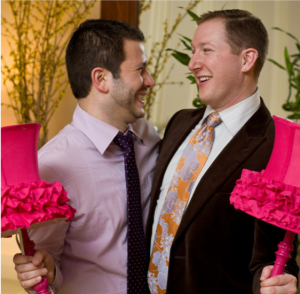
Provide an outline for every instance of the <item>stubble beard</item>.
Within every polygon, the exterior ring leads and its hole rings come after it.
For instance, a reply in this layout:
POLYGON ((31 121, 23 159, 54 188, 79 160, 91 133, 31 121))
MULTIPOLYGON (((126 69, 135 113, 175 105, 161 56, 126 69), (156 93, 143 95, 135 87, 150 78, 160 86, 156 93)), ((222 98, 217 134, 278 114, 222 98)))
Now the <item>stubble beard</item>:
POLYGON ((123 81, 122 78, 120 78, 113 81, 114 85, 113 90, 111 93, 111 97, 119 106, 128 111, 128 113, 137 119, 142 118, 145 116, 145 112, 141 108, 139 112, 135 104, 135 97, 136 93, 134 89, 130 88, 130 86, 123 81))

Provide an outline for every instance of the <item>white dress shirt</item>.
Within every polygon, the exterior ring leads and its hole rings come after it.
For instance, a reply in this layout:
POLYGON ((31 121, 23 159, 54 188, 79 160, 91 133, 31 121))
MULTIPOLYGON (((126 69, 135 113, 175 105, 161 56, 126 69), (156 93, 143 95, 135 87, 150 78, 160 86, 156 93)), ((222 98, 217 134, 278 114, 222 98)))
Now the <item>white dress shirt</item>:
MULTIPOLYGON (((258 109, 260 105, 260 98, 258 89, 253 95, 237 104, 218 113, 223 121, 215 129, 215 140, 210 154, 205 164, 197 178, 190 195, 186 208, 190 202, 196 188, 202 177, 213 162, 225 147, 242 127, 258 109)), ((154 222, 152 227, 151 248, 151 253, 153 249, 154 239, 162 207, 166 197, 174 173, 183 152, 188 143, 194 134, 202 125, 206 117, 211 113, 215 111, 211 106, 207 106, 203 117, 183 142, 171 160, 165 173, 160 190, 160 195, 157 204, 154 217, 154 222)))

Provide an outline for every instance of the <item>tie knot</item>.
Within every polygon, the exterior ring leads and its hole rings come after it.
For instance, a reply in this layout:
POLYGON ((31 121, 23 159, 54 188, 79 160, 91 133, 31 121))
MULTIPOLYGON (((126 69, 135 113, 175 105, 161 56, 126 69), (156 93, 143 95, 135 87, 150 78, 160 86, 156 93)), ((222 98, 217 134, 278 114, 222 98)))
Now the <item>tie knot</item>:
POLYGON ((206 124, 209 126, 214 128, 222 122, 222 120, 219 114, 220 113, 214 112, 210 114, 207 119, 206 124))
POLYGON ((122 135, 118 134, 113 140, 113 142, 117 145, 123 150, 131 150, 133 146, 133 139, 132 134, 129 130, 126 134, 122 135))

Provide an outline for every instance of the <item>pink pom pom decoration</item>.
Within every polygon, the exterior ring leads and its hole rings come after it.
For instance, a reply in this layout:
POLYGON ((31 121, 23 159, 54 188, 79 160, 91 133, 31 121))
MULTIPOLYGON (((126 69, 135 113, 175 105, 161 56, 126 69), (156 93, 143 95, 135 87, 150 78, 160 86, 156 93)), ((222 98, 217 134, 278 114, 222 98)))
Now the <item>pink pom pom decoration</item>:
POLYGON ((242 172, 241 178, 238 180, 230 198, 230 203, 233 204, 236 209, 239 209, 257 218, 279 227, 283 229, 292 231, 296 233, 300 232, 300 188, 277 181, 267 179, 263 177, 265 171, 259 172, 251 171, 244 169, 242 172))
MULTIPOLYGON (((23 255, 24 254, 33 256, 36 252, 34 248, 35 244, 29 238, 27 230, 59 222, 64 220, 68 222, 73 218, 76 210, 67 204, 69 200, 66 192, 61 184, 57 181, 52 184, 46 182, 40 179, 38 168, 37 148, 38 144, 38 135, 41 125, 36 123, 30 123, 4 127, 1 128, 1 183, 2 187, 1 192, 1 237, 8 237, 18 232, 22 235, 20 242, 23 255)), ((37 294, 51 294, 48 290, 48 282, 46 278, 42 277, 42 281, 33 288, 37 294)))
POLYGON ((270 277, 283 273, 285 266, 290 257, 289 253, 293 251, 293 241, 296 233, 300 234, 300 133, 300 124, 274 116, 275 124, 275 139, 274 146, 271 157, 265 171, 259 172, 244 169, 240 179, 236 181, 236 186, 231 194, 230 203, 237 209, 239 209, 257 218, 286 230, 285 239, 279 243, 274 267, 270 277))
POLYGON ((16 230, 19 228, 27 228, 36 223, 39 223, 59 218, 66 218, 66 221, 70 221, 74 216, 76 210, 67 204, 69 200, 66 192, 61 184, 57 181, 52 184, 42 181, 34 181, 30 183, 20 183, 15 186, 10 184, 1 190, 1 233, 10 230, 16 230))

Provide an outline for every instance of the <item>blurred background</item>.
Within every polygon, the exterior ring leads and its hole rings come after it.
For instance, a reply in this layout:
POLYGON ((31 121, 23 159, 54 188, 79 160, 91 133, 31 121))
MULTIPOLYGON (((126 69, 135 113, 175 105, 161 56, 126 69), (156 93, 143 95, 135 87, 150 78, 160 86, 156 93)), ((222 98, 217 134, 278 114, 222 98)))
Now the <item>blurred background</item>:
MULTIPOLYGON (((140 27, 146 38, 145 47, 149 61, 149 70, 155 78, 156 86, 147 98, 147 117, 162 135, 167 122, 174 113, 180 109, 194 107, 192 103, 197 94, 197 87, 186 78, 188 71, 187 67, 181 64, 171 55, 172 51, 164 51, 168 48, 175 49, 189 54, 180 41, 181 35, 192 39, 196 24, 184 9, 189 9, 198 16, 209 10, 232 9, 246 9, 262 20, 269 33, 270 44, 268 57, 285 67, 285 58, 284 51, 286 46, 289 55, 300 54, 299 50, 295 45, 300 38, 300 1, 182 1, 142 1, 19 1, 22 2, 31 2, 42 9, 50 9, 44 2, 60 3, 67 2, 71 7, 72 3, 91 6, 86 11, 82 8, 81 18, 74 18, 72 23, 68 22, 72 14, 66 10, 61 16, 61 23, 65 22, 68 33, 61 37, 62 49, 74 27, 84 19, 97 18, 116 19, 126 21, 140 27), (278 30, 271 29, 277 27, 291 34, 292 37, 278 30)), ((11 81, 20 77, 20 69, 17 71, 13 52, 18 52, 17 46, 12 37, 17 31, 8 23, 14 23, 13 7, 20 13, 24 12, 25 6, 21 7, 14 6, 18 1, 1 1, 1 13, 2 17, 1 28, 1 62, 2 75, 1 88, 1 125, 5 126, 23 122, 35 121, 35 113, 30 113, 25 119, 21 107, 17 109, 12 107, 13 103, 20 103, 20 98, 16 96, 16 89, 11 81), (15 68, 16 72, 8 71, 15 68)), ((61 68, 57 75, 53 77, 54 82, 61 81, 61 86, 57 84, 57 90, 49 93, 50 104, 55 111, 47 114, 47 125, 43 119, 46 136, 44 142, 52 138, 67 124, 71 122, 73 112, 77 102, 65 80, 66 74, 63 62, 61 62, 61 68)), ((285 118, 293 112, 287 112, 283 108, 289 93, 289 77, 286 70, 280 68, 270 61, 266 61, 259 80, 259 91, 272 114, 285 118)), ((1 294, 20 294, 25 292, 18 284, 12 261, 13 255, 19 251, 14 238, 1 239, 1 294)), ((43 30, 43 24, 38 17, 39 11, 33 9, 30 24, 37 30, 43 30)), ((36 48, 29 33, 28 39, 32 49, 36 48)), ((291 94, 292 100, 296 93, 294 88, 291 94)), ((59 58, 63 59, 64 52, 59 58)), ((28 104, 32 103, 29 98, 28 104)))

